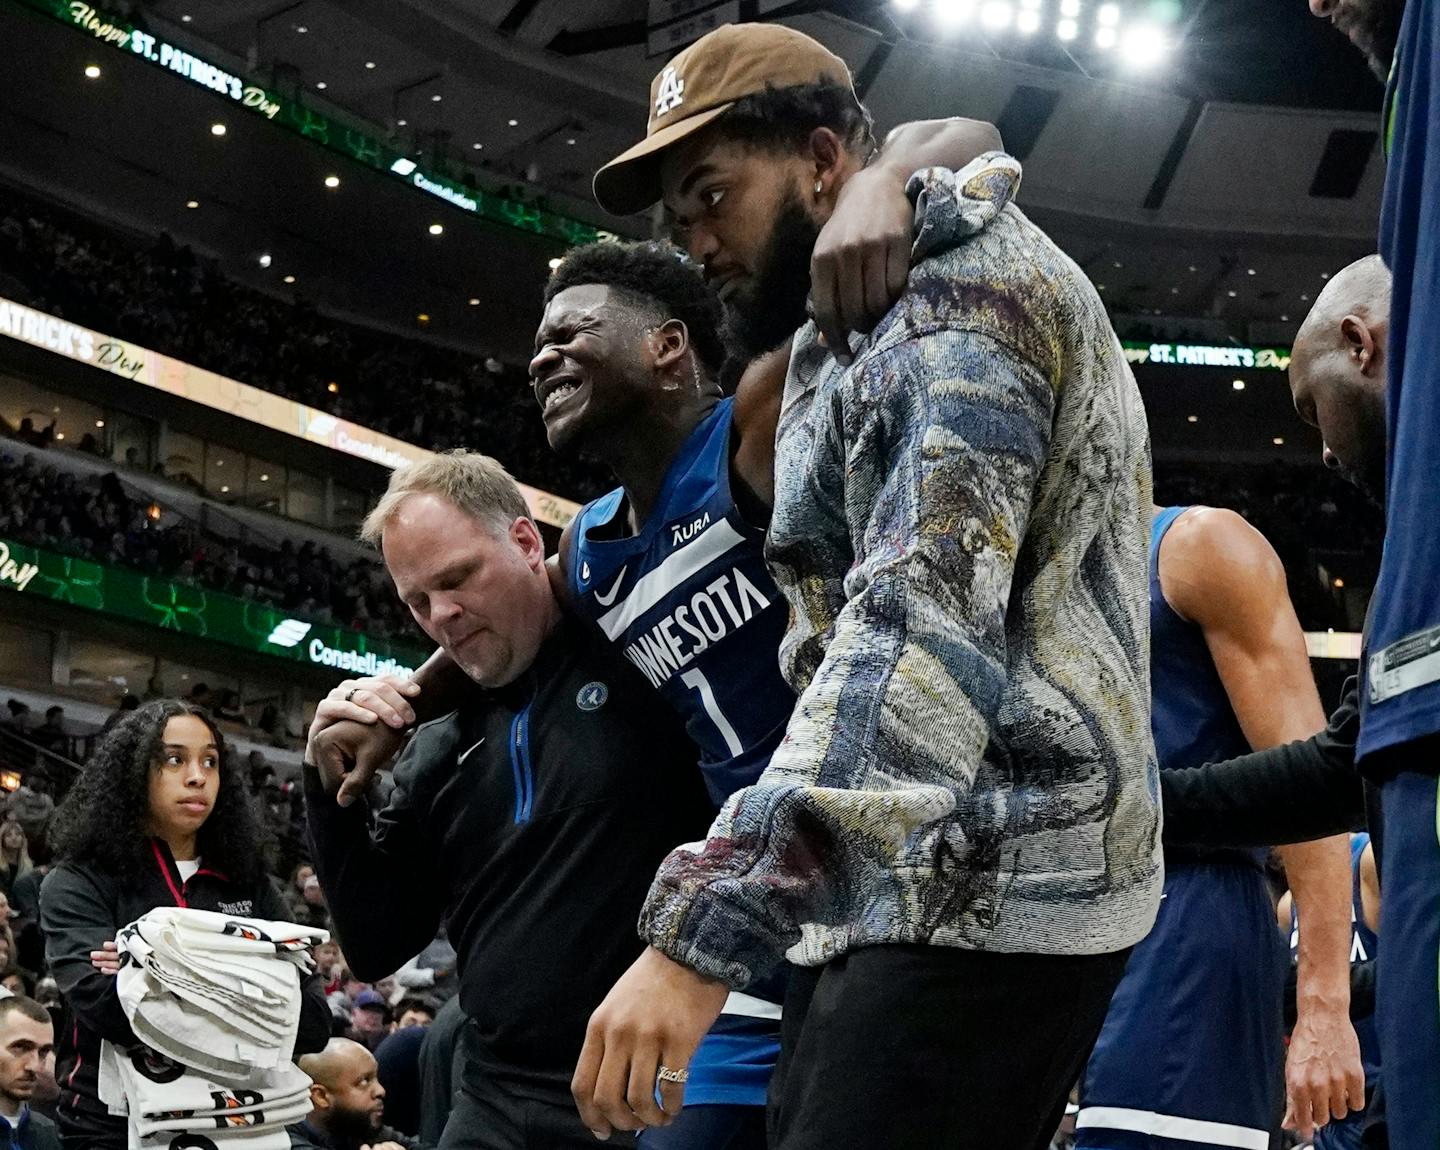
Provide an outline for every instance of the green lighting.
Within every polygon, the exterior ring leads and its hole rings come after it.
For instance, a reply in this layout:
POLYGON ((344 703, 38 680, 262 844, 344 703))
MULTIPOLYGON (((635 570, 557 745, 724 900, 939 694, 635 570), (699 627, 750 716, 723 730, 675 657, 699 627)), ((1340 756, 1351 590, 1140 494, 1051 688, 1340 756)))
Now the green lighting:
POLYGON ((335 674, 408 675, 427 658, 430 652, 416 645, 382 639, 337 627, 290 618, 282 611, 260 603, 74 557, 61 555, 0 538, 0 590, 42 597, 76 607, 293 662, 330 668, 335 674))
POLYGON ((424 193, 444 200, 461 211, 506 227, 550 237, 572 246, 614 237, 612 233, 537 205, 524 203, 480 189, 467 187, 436 172, 427 172, 388 143, 332 119, 305 105, 301 96, 288 97, 254 83, 191 54, 94 5, 74 0, 9 0, 66 24, 117 50, 136 55, 324 147, 381 172, 390 173, 424 193))

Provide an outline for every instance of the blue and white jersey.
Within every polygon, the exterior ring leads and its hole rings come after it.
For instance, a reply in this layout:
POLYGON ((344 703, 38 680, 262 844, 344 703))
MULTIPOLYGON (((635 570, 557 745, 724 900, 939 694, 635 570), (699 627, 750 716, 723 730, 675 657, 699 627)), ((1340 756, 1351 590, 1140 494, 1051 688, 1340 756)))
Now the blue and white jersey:
POLYGON ((669 469, 652 514, 636 535, 626 535, 624 490, 619 488, 585 506, 577 517, 567 578, 579 611, 615 643, 685 721, 688 733, 701 752, 701 770, 716 805, 737 790, 755 782, 784 734, 796 698, 780 674, 777 651, 788 621, 788 609, 769 573, 763 557, 764 531, 745 522, 731 495, 729 474, 733 399, 724 399, 693 431, 669 469))

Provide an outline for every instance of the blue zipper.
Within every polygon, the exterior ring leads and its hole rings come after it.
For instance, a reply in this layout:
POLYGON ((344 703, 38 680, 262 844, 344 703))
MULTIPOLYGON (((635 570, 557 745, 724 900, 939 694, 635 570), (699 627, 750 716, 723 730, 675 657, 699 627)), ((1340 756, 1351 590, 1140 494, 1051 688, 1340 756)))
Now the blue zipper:
POLYGON ((513 718, 510 730, 509 745, 515 793, 514 823, 518 825, 529 821, 532 812, 534 783, 529 744, 529 715, 532 704, 528 704, 513 718))

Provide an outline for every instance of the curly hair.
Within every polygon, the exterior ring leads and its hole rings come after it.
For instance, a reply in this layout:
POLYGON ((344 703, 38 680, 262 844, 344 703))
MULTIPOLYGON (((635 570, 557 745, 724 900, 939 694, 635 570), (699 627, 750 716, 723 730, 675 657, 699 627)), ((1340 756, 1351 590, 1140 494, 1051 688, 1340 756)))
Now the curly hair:
POLYGON ((720 138, 734 140, 749 146, 784 152, 794 152, 803 149, 813 130, 822 127, 832 129, 848 148, 868 160, 877 148, 872 117, 849 86, 822 81, 816 83, 782 87, 767 86, 765 91, 742 97, 716 122, 713 129, 720 138))
POLYGON ((572 249, 555 269, 546 286, 543 302, 546 306, 558 293, 584 284, 614 288, 657 322, 679 318, 687 327, 691 344, 702 364, 712 375, 718 372, 725 358, 725 346, 721 335, 722 315, 719 300, 706 284, 700 271, 677 247, 658 241, 630 242, 600 241, 572 249))
POLYGON ((134 878, 150 865, 147 851, 150 773, 159 761, 166 724, 175 716, 194 715, 209 727, 218 753, 220 777, 215 805, 197 835, 197 848, 206 865, 238 883, 253 882, 263 876, 263 842, 259 824, 241 773, 227 755, 223 735, 202 707, 179 700, 155 700, 127 714, 99 742, 72 789, 54 815, 53 836, 58 859, 95 865, 121 877, 134 878))

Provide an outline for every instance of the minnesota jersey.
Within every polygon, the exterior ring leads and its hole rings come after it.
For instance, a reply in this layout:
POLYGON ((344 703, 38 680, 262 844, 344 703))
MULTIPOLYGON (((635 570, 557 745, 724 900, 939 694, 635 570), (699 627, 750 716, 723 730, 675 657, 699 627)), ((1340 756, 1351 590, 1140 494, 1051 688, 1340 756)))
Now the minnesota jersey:
POLYGON ((796 697, 780 674, 777 653, 789 614, 763 559, 764 531, 745 522, 732 498, 729 476, 733 400, 726 398, 694 429, 671 465, 651 516, 635 535, 626 535, 624 489, 617 489, 585 506, 577 518, 567 578, 579 612, 596 624, 684 719, 689 734, 701 753, 701 770, 716 805, 735 791, 756 781, 784 733, 796 697))
MULTIPOLYGON (((1284 1054, 1282 1024, 1285 951, 1262 866, 1264 852, 1167 850, 1164 893, 1152 933, 1135 947, 1111 1003, 1082 1082, 1076 1146, 1088 1150, 1195 1150, 1231 1148, 1266 1150, 1280 1114, 1284 1054)), ((1186 508, 1166 508, 1154 517, 1150 557, 1152 731, 1162 771, 1227 759, 1250 751, 1199 627, 1179 616, 1164 597, 1159 574, 1159 550, 1165 534, 1186 508)))

